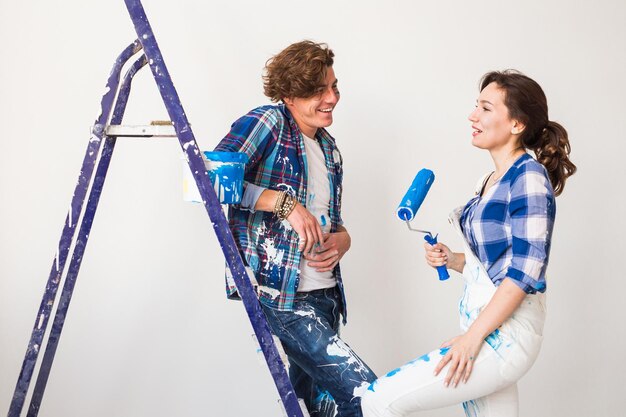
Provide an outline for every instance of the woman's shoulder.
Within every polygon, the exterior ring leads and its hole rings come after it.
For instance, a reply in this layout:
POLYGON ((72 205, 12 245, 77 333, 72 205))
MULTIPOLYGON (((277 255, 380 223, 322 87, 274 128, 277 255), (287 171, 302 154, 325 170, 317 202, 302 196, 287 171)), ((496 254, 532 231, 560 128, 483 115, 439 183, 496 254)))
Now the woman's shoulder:
POLYGON ((511 169, 510 176, 510 180, 512 183, 520 177, 532 176, 537 174, 547 179, 548 175, 545 167, 529 154, 528 153, 521 156, 513 165, 511 169))
POLYGON ((523 189, 529 192, 536 191, 541 189, 548 193, 552 193, 552 187, 546 168, 529 154, 525 154, 515 163, 511 170, 509 178, 510 187, 523 189))

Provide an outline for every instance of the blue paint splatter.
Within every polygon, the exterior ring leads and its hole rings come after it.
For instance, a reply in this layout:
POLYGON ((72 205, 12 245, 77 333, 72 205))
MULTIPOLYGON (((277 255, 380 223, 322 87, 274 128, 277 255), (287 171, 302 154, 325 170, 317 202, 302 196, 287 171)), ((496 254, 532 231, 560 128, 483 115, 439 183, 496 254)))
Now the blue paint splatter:
POLYGON ((334 400, 334 399, 330 393, 326 390, 322 391, 318 389, 318 394, 314 400, 314 403, 319 403, 325 400, 335 401, 334 400))
POLYGON ((375 388, 374 390, 375 385, 379 382, 376 380, 373 382, 372 382, 368 388, 369 391, 375 392, 375 388))
POLYGON ((318 388, 317 391, 318 394, 312 402, 311 406, 312 410, 311 411, 312 415, 333 416, 336 414, 336 407, 335 400, 329 392, 325 390, 323 391, 318 388))
POLYGON ((497 329, 489 335, 485 340, 493 349, 497 351, 500 347, 502 344, 502 339, 499 334, 501 334, 500 333, 499 329, 497 329))
POLYGON ((466 417, 479 417, 480 415, 480 409, 478 405, 475 400, 469 400, 471 401, 463 402, 463 407, 466 417))
POLYGON ((444 347, 446 348, 441 348, 439 352, 441 356, 444 356, 450 349, 450 347, 444 347))
POLYGON ((327 225, 327 221, 325 215, 321 215, 321 226, 323 227, 327 225))
POLYGON ((408 363, 408 365, 414 364, 415 363, 419 361, 429 362, 430 360, 429 354, 425 354, 421 356, 408 363))
POLYGON ((401 368, 397 368, 393 370, 386 374, 385 377, 391 377, 393 376, 401 370, 401 368))

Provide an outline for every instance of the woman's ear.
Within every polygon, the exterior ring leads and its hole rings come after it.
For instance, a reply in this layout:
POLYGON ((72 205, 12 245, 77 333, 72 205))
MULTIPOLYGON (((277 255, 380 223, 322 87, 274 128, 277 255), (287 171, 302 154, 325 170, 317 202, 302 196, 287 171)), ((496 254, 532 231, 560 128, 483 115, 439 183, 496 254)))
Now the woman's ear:
POLYGON ((516 120, 513 120, 513 124, 511 130, 511 134, 516 135, 517 135, 521 134, 524 130, 526 126, 522 123, 516 120))

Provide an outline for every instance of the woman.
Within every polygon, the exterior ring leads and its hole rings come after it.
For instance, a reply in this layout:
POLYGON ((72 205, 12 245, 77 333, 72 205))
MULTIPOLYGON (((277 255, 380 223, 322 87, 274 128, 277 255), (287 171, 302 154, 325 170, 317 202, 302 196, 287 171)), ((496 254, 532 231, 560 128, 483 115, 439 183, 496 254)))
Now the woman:
POLYGON ((467 416, 513 417, 518 415, 518 399, 516 383, 534 363, 540 349, 545 312, 546 270, 555 215, 555 196, 562 192, 566 179, 577 170, 569 158, 570 148, 567 133, 561 125, 549 120, 546 97, 537 83, 519 72, 508 70, 501 72, 490 72, 482 78, 476 108, 469 117, 472 124, 472 145, 490 152, 495 168, 481 180, 474 196, 466 205, 454 210, 449 219, 464 241, 464 253, 452 252, 445 244, 425 245, 427 263, 434 267, 444 265, 464 275, 465 287, 459 306, 463 334, 443 343, 439 349, 410 362, 372 383, 362 399, 363 416, 403 416, 413 412, 462 403, 467 416), (537 159, 528 154, 526 150, 532 150, 537 159))

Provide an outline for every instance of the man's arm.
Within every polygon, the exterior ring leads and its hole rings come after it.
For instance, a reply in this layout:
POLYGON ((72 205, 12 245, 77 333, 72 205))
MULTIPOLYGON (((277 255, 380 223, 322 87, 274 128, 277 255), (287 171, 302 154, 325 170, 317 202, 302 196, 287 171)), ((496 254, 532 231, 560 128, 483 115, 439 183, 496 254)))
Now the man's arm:
MULTIPOLYGON (((321 228, 316 218, 303 206, 297 202, 293 210, 286 219, 297 233, 300 239, 299 250, 306 254, 311 253, 317 247, 323 244, 324 238, 321 228)), ((272 190, 266 189, 260 194, 253 209, 261 211, 273 212, 280 192, 272 190)))

